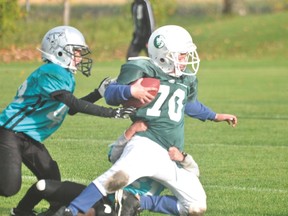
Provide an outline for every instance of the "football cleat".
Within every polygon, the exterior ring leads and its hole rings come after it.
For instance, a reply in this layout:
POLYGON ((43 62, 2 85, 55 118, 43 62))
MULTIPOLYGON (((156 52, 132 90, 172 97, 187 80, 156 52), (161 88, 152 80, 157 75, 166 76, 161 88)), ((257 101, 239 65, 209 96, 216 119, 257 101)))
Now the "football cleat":
POLYGON ((135 216, 139 215, 140 211, 140 202, 135 195, 131 193, 124 190, 120 190, 115 193, 115 208, 117 212, 118 216, 135 216))
POLYGON ((73 215, 70 209, 69 209, 64 206, 63 206, 54 214, 52 215, 55 216, 73 216, 73 215))
POLYGON ((117 215, 114 209, 112 204, 109 200, 108 198, 104 197, 94 205, 93 208, 95 211, 95 215, 100 216, 117 216, 117 215))

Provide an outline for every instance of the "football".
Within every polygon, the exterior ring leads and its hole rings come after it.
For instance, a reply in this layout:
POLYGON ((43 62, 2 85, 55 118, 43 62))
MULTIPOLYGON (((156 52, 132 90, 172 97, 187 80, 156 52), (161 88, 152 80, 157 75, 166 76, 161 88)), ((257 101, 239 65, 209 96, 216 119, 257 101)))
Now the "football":
MULTIPOLYGON (((142 82, 141 80, 141 85, 144 87, 154 87, 158 90, 149 91, 149 93, 155 96, 156 96, 159 90, 160 86, 160 80, 155 78, 145 77, 147 78, 143 78, 142 82)), ((132 106, 136 108, 144 107, 145 106, 149 104, 150 103, 141 103, 141 101, 135 98, 130 98, 129 100, 125 101, 122 103, 123 107, 127 107, 132 106)), ((134 81, 131 85, 135 83, 137 81, 134 81)))

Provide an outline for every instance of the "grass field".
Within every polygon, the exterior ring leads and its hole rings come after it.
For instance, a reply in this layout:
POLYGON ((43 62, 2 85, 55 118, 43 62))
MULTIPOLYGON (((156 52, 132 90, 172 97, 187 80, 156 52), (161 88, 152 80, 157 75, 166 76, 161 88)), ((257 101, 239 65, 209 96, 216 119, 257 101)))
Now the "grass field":
MULTIPOLYGON (((201 180, 208 196, 208 207, 207 216, 216 216, 220 215, 239 216, 255 215, 260 216, 287 216, 288 184, 288 163, 287 159, 288 151, 287 122, 288 118, 287 85, 287 61, 282 60, 276 63, 264 61, 252 61, 243 66, 241 62, 219 61, 202 62, 201 69, 198 75, 200 83, 199 90, 199 99, 217 112, 235 113, 239 119, 239 125, 235 128, 231 128, 224 123, 202 122, 190 118, 186 118, 186 151, 192 154, 200 166, 201 180)), ((124 130, 130 124, 129 120, 122 120, 106 119, 78 114, 73 117, 68 117, 59 131, 45 142, 51 153, 58 162, 62 173, 62 178, 86 184, 99 175, 111 165, 107 161, 107 145, 114 141, 124 130)), ((1 96, 0 109, 4 108, 14 95, 17 87, 25 78, 39 63, 0 64, 1 96)), ((95 64, 94 73, 89 79, 77 73, 77 88, 76 95, 81 96, 98 86, 100 80, 106 76, 115 76, 121 62, 104 62, 95 64)), ((8 215, 10 208, 16 205, 27 189, 37 179, 23 166, 23 183, 21 191, 15 196, 10 198, 0 198, 0 215, 8 215)), ((47 207, 47 202, 42 202, 36 207, 37 212, 47 207)), ((140 215, 155 215, 157 214, 144 212, 140 215)), ((105 105, 102 99, 99 103, 105 105)))
MULTIPOLYGON (((185 26, 193 35, 201 60, 199 75, 199 100, 219 113, 232 113, 237 115, 239 122, 237 128, 232 128, 224 123, 204 122, 186 118, 185 150, 193 155, 200 167, 202 182, 208 197, 208 207, 207 216, 287 216, 288 184, 288 138, 287 134, 288 122, 288 99, 287 71, 288 66, 287 37, 288 30, 287 23, 288 14, 286 12, 260 15, 251 15, 243 17, 197 17, 188 12, 169 17, 167 23, 185 26)), ((63 178, 87 184, 110 166, 107 157, 108 144, 112 143, 130 124, 129 120, 106 119, 79 114, 72 117, 68 116, 63 125, 54 135, 44 142, 59 165, 63 178)), ((84 31, 94 53, 93 74, 89 79, 77 73, 76 96, 83 96, 99 85, 100 81, 107 76, 116 76, 123 61, 131 35, 131 24, 126 21, 131 19, 127 16, 91 17, 89 13, 82 17, 78 13, 78 17, 71 20, 71 24, 84 31)), ((0 47, 28 47, 34 50, 46 29, 61 23, 61 17, 39 9, 39 14, 50 14, 50 18, 31 13, 30 21, 21 20, 17 26, 21 34, 10 34, 0 47)), ((7 104, 12 100, 17 88, 40 63, 3 63, 2 58, 8 55, 4 48, 0 53, 0 110, 4 109, 7 104)), ((17 195, 9 198, 0 197, 0 216, 9 216, 10 207, 14 207, 27 190, 37 179, 23 166, 23 182, 21 190, 17 195)), ((13 58, 17 60, 20 54, 30 56, 30 52, 26 54, 14 48, 13 58)), ((48 207, 47 203, 43 201, 36 208, 37 212, 48 207)), ((158 214, 144 212, 140 215, 156 215, 158 214)), ((98 104, 105 105, 104 100, 100 100, 98 104)))

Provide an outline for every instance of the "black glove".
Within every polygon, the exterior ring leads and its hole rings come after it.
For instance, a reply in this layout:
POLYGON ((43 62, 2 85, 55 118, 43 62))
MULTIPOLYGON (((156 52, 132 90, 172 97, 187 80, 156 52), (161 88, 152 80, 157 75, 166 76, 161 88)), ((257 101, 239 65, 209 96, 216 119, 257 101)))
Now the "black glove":
POLYGON ((136 110, 136 108, 131 106, 132 107, 128 107, 126 108, 122 107, 115 109, 114 110, 114 118, 122 118, 126 119, 130 117, 130 116, 135 114, 136 110))

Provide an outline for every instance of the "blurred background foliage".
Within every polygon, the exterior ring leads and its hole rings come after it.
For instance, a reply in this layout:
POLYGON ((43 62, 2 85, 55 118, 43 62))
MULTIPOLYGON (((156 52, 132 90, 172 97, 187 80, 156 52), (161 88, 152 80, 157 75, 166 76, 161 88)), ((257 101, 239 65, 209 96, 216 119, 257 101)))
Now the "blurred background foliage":
MULTIPOLYGON (((188 29, 198 47, 202 59, 231 58, 246 59, 252 57, 259 58, 264 57, 269 52, 268 59, 277 52, 287 57, 287 51, 283 49, 287 46, 287 18, 288 0, 205 0, 201 1, 187 0, 151 0, 157 26, 168 24, 175 24, 180 25, 188 29), (225 3, 230 2, 228 14, 225 3)), ((65 5, 70 0, 62 0, 55 4, 48 3, 27 5, 28 0, 23 4, 16 0, 0 0, 0 62, 23 61, 40 61, 40 55, 36 49, 41 43, 42 38, 49 29, 59 25, 63 25, 65 5)), ((133 25, 130 10, 132 0, 128 0, 123 4, 75 4, 75 0, 70 6, 69 25, 76 27, 83 33, 96 61, 124 60, 128 46, 132 37, 133 25)))

